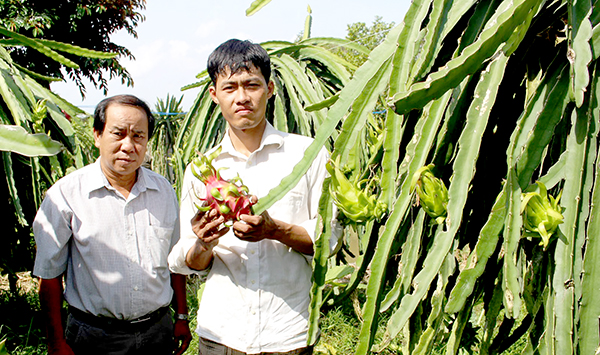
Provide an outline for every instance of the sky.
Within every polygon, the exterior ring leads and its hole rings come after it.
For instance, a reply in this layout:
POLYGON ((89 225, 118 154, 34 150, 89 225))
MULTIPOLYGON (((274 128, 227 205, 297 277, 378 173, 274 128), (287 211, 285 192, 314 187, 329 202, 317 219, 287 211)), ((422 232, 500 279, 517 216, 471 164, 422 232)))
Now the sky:
MULTIPOLYGON (((313 3, 291 0, 273 0, 253 16, 247 17, 245 11, 253 0, 147 0, 146 8, 140 12, 146 17, 136 28, 138 35, 137 39, 123 31, 112 34, 111 41, 130 49, 136 60, 121 60, 121 64, 129 71, 134 81, 134 88, 123 86, 117 78, 108 82, 108 96, 123 94, 134 94, 154 108, 158 98, 165 100, 168 94, 178 98, 183 95, 182 108, 187 111, 198 93, 198 89, 180 90, 182 87, 196 82, 196 75, 205 69, 208 56, 219 44, 231 38, 246 39, 257 43, 275 40, 294 41, 303 30, 308 7, 312 10, 311 37, 330 37, 345 38, 348 24, 363 22, 370 26, 378 15, 385 22, 401 23, 411 0, 320 0, 313 3)), ((76 85, 72 81, 52 83, 51 89, 65 99, 88 112, 93 112, 95 105, 105 97, 101 90, 97 90, 86 80, 86 96, 83 100, 76 85)))

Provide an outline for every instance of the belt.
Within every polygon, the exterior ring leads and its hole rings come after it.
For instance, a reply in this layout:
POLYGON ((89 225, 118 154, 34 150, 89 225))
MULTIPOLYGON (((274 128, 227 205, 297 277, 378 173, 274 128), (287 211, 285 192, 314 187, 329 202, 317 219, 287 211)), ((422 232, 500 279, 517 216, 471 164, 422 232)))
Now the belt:
POLYGON ((113 318, 102 316, 97 316, 80 310, 69 305, 69 313, 77 320, 97 328, 110 329, 119 329, 124 330, 137 328, 137 329, 153 325, 159 321, 168 312, 169 308, 168 306, 162 307, 157 310, 147 314, 141 317, 129 320, 113 318))

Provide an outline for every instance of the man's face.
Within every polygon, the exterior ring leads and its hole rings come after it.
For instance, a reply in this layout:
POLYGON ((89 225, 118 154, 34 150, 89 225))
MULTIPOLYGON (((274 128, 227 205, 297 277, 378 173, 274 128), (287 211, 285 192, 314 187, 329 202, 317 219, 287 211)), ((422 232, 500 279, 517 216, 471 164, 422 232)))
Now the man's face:
POLYGON ((107 177, 117 180, 124 180, 131 177, 136 174, 137 169, 142 165, 145 156, 148 139, 148 119, 144 110, 138 107, 112 103, 106 109, 106 122, 104 131, 101 133, 94 131, 95 145, 100 149, 101 160, 101 164, 103 171, 107 177))
POLYGON ((220 106, 223 115, 232 130, 240 130, 245 132, 257 128, 261 128, 264 126, 266 107, 268 99, 272 96, 274 87, 272 82, 267 83, 264 77, 258 68, 251 66, 249 71, 242 70, 232 75, 228 67, 223 73, 217 77, 216 85, 209 89, 213 101, 220 106))

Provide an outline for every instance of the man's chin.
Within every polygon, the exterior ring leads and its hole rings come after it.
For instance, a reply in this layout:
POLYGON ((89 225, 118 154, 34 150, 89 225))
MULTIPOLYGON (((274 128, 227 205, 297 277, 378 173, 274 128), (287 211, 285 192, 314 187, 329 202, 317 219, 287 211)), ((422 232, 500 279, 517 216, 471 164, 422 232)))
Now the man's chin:
POLYGON ((137 162, 120 162, 114 165, 115 172, 125 176, 133 173, 142 165, 137 162))
POLYGON ((244 132, 251 131, 256 129, 261 128, 262 124, 264 120, 260 120, 242 119, 232 125, 230 123, 230 127, 236 130, 244 132))

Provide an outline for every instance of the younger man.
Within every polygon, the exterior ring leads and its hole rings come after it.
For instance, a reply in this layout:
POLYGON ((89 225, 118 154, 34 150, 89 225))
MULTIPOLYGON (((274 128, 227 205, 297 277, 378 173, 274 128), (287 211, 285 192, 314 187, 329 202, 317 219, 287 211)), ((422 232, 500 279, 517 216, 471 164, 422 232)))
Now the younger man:
MULTIPOLYGON (((319 200, 326 173, 327 151, 323 149, 297 185, 266 212, 259 215, 244 215, 230 228, 222 226, 223 218, 214 211, 199 214, 195 206, 202 203, 196 196, 205 196, 205 185, 193 176, 188 165, 183 182, 181 208, 181 239, 168 257, 171 270, 178 273, 207 272, 208 276, 198 312, 199 353, 203 355, 232 354, 312 354, 312 347, 307 347, 308 313, 312 271, 311 266, 319 200)), ((277 186, 303 157, 306 149, 312 142, 311 138, 277 131, 265 118, 267 101, 273 95, 274 85, 270 78, 270 56, 260 45, 234 39, 221 44, 208 58, 208 71, 213 83, 210 93, 214 102, 218 104, 229 128, 220 146, 222 150, 212 163, 226 179, 239 175, 252 194, 261 197, 277 186)))

